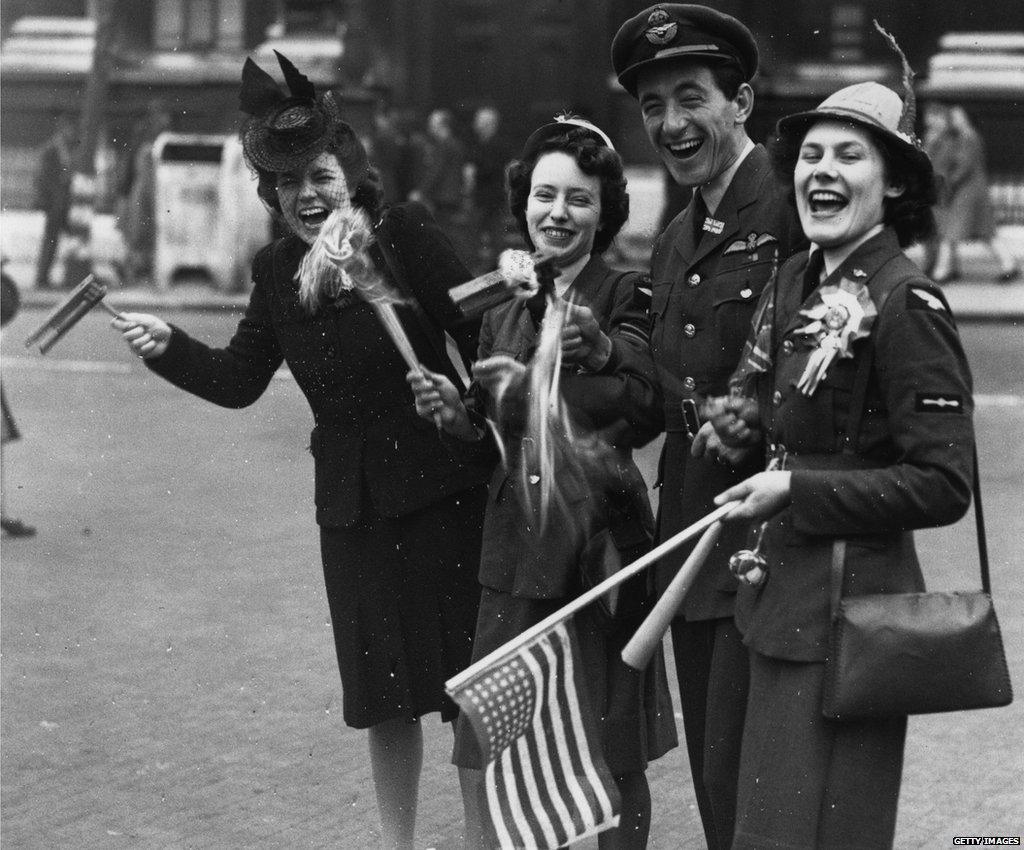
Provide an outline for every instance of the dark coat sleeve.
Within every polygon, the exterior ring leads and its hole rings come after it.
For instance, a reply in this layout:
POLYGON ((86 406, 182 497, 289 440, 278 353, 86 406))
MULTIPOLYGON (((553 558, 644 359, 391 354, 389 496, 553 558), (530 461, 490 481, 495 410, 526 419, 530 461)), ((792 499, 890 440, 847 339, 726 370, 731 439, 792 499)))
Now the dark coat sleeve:
POLYGON ((479 319, 468 322, 464 320, 448 294, 450 289, 470 279, 472 275, 458 256, 451 242, 424 206, 416 203, 394 205, 388 211, 384 226, 384 238, 389 239, 395 248, 390 254, 402 267, 396 270, 428 317, 438 326, 445 329, 455 341, 465 364, 471 363, 475 359, 480 326, 479 319))
POLYGON ((258 252, 253 264, 255 284, 246 310, 226 348, 214 348, 196 340, 179 328, 173 326, 169 347, 162 356, 144 361, 151 370, 176 386, 210 402, 229 408, 240 408, 250 405, 262 395, 283 359, 276 335, 270 319, 262 275, 257 271, 270 265, 272 245, 258 252))
POLYGON ((611 299, 606 324, 607 333, 612 342, 612 354, 607 364, 597 373, 579 372, 564 382, 563 390, 567 403, 591 429, 605 431, 610 442, 621 447, 643 446, 660 433, 662 404, 649 344, 646 299, 640 291, 641 278, 639 274, 620 275, 611 299))

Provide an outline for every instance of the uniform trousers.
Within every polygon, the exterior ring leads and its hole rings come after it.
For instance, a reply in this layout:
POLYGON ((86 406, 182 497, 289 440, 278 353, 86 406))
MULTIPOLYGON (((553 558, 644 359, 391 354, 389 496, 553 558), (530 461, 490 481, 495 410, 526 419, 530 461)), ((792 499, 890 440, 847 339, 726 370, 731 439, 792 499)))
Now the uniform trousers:
POLYGON ((736 794, 744 716, 746 712, 749 651, 744 645, 732 617, 692 622, 677 618, 672 625, 673 647, 686 742, 694 788, 709 850, 727 849, 731 846, 736 808, 736 794))
POLYGON ((824 667, 822 662, 796 662, 770 658, 752 651, 750 662, 750 690, 742 748, 734 850, 767 850, 774 847, 790 850, 875 850, 892 847, 900 787, 907 722, 905 717, 865 721, 828 721, 821 713, 824 667))

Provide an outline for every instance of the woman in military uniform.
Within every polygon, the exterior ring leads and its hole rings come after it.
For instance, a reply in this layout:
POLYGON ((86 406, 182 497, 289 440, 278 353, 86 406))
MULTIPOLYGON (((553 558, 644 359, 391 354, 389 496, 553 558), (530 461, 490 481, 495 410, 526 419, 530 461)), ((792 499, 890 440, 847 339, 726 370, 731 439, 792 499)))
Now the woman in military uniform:
MULTIPOLYGON (((569 602, 584 590, 582 575, 594 561, 632 562, 649 548, 654 526, 645 485, 630 450, 655 436, 658 422, 649 413, 654 388, 653 365, 648 354, 644 310, 634 293, 640 274, 613 270, 600 258, 629 215, 621 159, 604 133, 585 120, 569 117, 543 126, 533 133, 508 171, 510 209, 528 245, 554 266, 554 295, 578 303, 563 334, 562 395, 574 421, 585 435, 597 434, 610 449, 580 473, 568 461, 554 471, 567 504, 538 531, 525 483, 517 472, 520 448, 526 441, 521 413, 524 374, 537 351, 545 294, 499 304, 484 315, 471 395, 501 431, 508 458, 503 464, 491 439, 483 439, 463 401, 443 377, 409 375, 423 417, 441 415, 454 450, 464 457, 474 454, 492 472, 479 577, 483 586, 473 659, 482 658, 569 602), (613 338, 621 343, 609 359, 596 353, 613 338), (513 386, 501 396, 496 388, 505 380, 513 386)), ((621 661, 620 651, 642 621, 645 590, 642 582, 626 582, 612 618, 590 606, 574 618, 590 704, 598 716, 605 760, 623 798, 620 827, 600 834, 600 848, 645 848, 652 806, 645 771, 648 763, 677 745, 663 657, 660 650, 643 673, 635 673, 621 661)), ((469 724, 462 718, 457 729, 454 760, 461 768, 485 768, 469 724)), ((574 442, 569 453, 586 451, 574 442)), ((476 789, 463 789, 471 801, 476 789)))
POLYGON ((825 720, 820 709, 829 627, 830 569, 837 542, 846 541, 844 595, 920 591, 925 586, 913 543, 913 530, 952 523, 964 514, 970 502, 973 444, 971 378, 955 325, 939 290, 903 255, 902 248, 932 231, 935 194, 931 164, 912 135, 912 116, 895 92, 874 82, 843 88, 815 109, 779 121, 772 155, 777 172, 790 181, 801 224, 813 247, 784 264, 776 286, 765 294, 746 360, 735 377, 757 401, 758 416, 735 416, 741 406, 720 403, 713 412, 718 437, 710 445, 748 443, 758 431, 782 467, 759 473, 721 494, 715 501, 742 500, 730 519, 767 523, 763 546, 767 568, 761 583, 740 588, 736 619, 751 653, 751 682, 743 739, 734 848, 890 847, 893 841, 906 731, 906 717, 847 722, 825 720))

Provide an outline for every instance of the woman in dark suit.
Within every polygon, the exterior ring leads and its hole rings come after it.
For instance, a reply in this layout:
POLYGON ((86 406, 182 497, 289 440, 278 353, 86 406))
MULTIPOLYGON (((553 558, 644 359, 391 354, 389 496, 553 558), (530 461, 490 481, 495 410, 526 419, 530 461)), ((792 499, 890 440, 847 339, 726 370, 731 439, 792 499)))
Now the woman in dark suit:
MULTIPOLYGON (((473 657, 479 659, 575 598, 583 588, 581 573, 607 556, 627 564, 647 550, 654 530, 645 484, 631 457, 631 449, 655 436, 658 425, 647 415, 655 391, 642 298, 637 298, 638 273, 613 270, 600 258, 629 215, 621 160, 602 131, 582 119, 567 118, 542 127, 529 138, 520 159, 508 166, 510 208, 529 246, 554 265, 554 295, 574 302, 562 339, 561 393, 582 434, 598 434, 611 450, 598 466, 579 475, 567 465, 554 470, 566 503, 546 524, 537 522, 524 488, 529 487, 517 470, 524 431, 521 413, 524 376, 537 348, 545 302, 543 294, 502 304, 485 313, 470 399, 464 399, 443 375, 409 375, 422 417, 439 415, 455 452, 478 459, 492 472, 480 572, 482 596, 473 657), (507 454, 504 464, 470 412, 475 402, 500 429, 507 454)), ((645 587, 642 579, 621 591, 612 619, 591 607, 574 618, 592 707, 600 717, 605 760, 623 796, 620 827, 600 834, 600 847, 646 847, 651 801, 645 775, 646 765, 676 745, 674 720, 660 651, 643 674, 626 668, 618 654, 641 620, 645 587)), ((454 762, 465 769, 485 767, 468 723, 458 721, 454 762)), ((575 443, 568 451, 586 451, 575 443)))
POLYGON ((251 116, 241 131, 245 158, 258 174, 260 195, 282 218, 292 232, 262 249, 253 260, 253 288, 248 308, 227 348, 210 348, 154 316, 132 313, 112 323, 151 370, 183 389, 224 407, 242 407, 257 401, 283 360, 306 396, 316 421, 309 445, 315 461, 315 502, 327 591, 342 682, 345 723, 369 730, 370 754, 385 847, 412 847, 422 746, 419 716, 436 711, 451 721, 458 711, 443 691, 443 681, 468 665, 479 595, 476 579, 485 494, 483 472, 451 458, 432 424, 417 417, 405 377, 406 367, 369 305, 329 276, 296 273, 330 212, 351 205, 366 211, 375 228, 371 259, 390 284, 412 302, 399 313, 418 357, 428 368, 459 380, 445 352, 444 329, 449 329, 467 358, 475 351, 476 328, 456 324, 447 289, 470 276, 425 208, 411 203, 381 209, 381 189, 359 140, 343 120, 332 93, 321 94, 283 57, 278 56, 290 93, 286 94, 249 60, 243 73, 242 106, 251 116))
POLYGON ((845 559, 842 595, 921 591, 925 585, 913 542, 913 530, 952 523, 964 514, 970 502, 973 446, 971 375, 956 329, 942 293, 903 253, 902 248, 932 232, 933 168, 913 134, 912 113, 892 90, 873 82, 841 89, 815 109, 780 120, 772 150, 777 172, 790 183, 802 227, 813 247, 781 267, 777 285, 762 297, 761 319, 734 382, 744 385, 757 405, 718 402, 711 417, 727 455, 759 432, 784 467, 760 473, 721 494, 715 501, 742 500, 730 520, 768 521, 763 547, 768 569, 761 582, 740 587, 736 621, 751 652, 751 681, 742 746, 734 848, 881 848, 893 845, 907 717, 838 722, 822 717, 822 688, 829 632, 832 559, 845 559))

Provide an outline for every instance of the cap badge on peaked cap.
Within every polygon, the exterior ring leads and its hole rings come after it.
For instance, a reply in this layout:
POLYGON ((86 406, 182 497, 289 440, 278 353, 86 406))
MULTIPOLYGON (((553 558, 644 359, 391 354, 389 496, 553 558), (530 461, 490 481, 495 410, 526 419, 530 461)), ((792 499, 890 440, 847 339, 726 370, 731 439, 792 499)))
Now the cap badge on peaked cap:
POLYGON ((645 32, 645 37, 652 45, 661 46, 668 44, 674 39, 678 31, 678 24, 671 20, 670 16, 664 9, 657 7, 651 13, 648 19, 648 28, 645 32))

